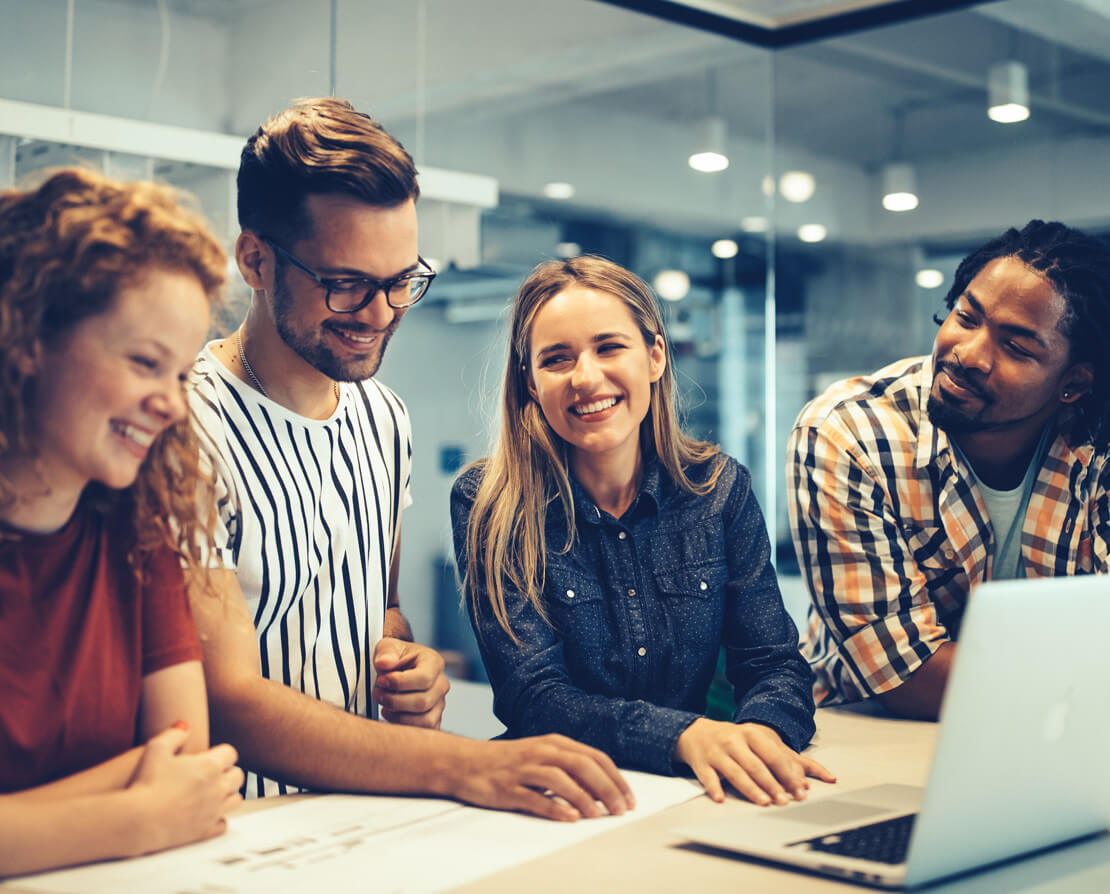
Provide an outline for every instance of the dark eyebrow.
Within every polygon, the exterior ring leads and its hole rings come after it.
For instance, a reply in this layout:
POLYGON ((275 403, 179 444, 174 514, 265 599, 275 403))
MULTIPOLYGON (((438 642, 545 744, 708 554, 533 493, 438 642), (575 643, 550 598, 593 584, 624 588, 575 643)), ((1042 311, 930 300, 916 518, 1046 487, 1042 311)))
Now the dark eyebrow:
POLYGON ((399 272, 390 276, 379 279, 370 275, 364 271, 353 268, 323 266, 318 272, 325 278, 340 279, 351 279, 366 280, 376 282, 382 282, 414 272, 420 268, 420 261, 415 261, 407 267, 399 272))
MULTIPOLYGON (((998 324, 999 328, 1004 331, 1031 340, 1047 351, 1049 347, 1036 331, 1028 328, 1011 324, 998 324)), ((983 307, 970 290, 965 290, 963 296, 975 312, 982 316, 986 315, 983 307)))

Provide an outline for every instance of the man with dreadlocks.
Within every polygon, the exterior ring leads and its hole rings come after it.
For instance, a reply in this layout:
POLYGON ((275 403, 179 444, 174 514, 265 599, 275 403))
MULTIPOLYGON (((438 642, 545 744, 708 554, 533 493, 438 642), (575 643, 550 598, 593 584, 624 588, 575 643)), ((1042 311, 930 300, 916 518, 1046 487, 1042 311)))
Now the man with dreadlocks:
POLYGON ((819 706, 875 698, 889 711, 909 717, 936 718, 956 650, 960 623, 970 590, 983 580, 1108 573, 1110 561, 1110 245, 1059 223, 1035 220, 986 243, 959 264, 931 356, 902 360, 871 375, 838 382, 802 410, 790 438, 787 469, 790 517, 797 554, 812 596, 806 654, 817 675, 815 697, 819 706))

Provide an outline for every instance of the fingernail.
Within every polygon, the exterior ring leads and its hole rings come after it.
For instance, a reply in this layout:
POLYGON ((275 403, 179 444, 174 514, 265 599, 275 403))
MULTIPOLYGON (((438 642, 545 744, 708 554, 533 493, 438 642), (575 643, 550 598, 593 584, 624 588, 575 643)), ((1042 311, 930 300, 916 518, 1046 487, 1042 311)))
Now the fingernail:
POLYGON ((767 806, 771 803, 771 799, 766 795, 761 795, 758 803, 763 806, 767 806))
POLYGON ((789 803, 790 798, 785 792, 781 792, 775 795, 775 802, 780 805, 784 805, 789 803))
POLYGON ((629 794, 626 798, 627 809, 631 810, 635 808, 636 802, 634 795, 629 794))
POLYGON ((189 726, 187 722, 183 721, 179 721, 174 723, 172 728, 180 730, 184 732, 189 732, 189 726))

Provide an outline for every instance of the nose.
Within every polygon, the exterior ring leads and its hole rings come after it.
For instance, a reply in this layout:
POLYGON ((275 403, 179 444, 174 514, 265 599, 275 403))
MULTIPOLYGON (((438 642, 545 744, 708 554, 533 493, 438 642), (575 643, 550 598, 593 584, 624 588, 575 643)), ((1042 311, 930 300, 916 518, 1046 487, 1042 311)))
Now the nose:
POLYGON ((385 289, 378 288, 368 304, 350 316, 354 317, 358 322, 376 331, 382 331, 390 326, 398 314, 398 310, 389 305, 385 289))
POLYGON ((184 419, 187 414, 187 403, 182 383, 175 377, 148 400, 147 407, 149 412, 163 422, 165 426, 172 425, 184 419))
POLYGON ((968 333, 953 349, 959 364, 963 369, 976 371, 984 375, 990 374, 993 364, 993 345, 990 333, 986 326, 980 326, 968 333))
POLYGON ((582 391, 589 391, 601 378, 600 368, 591 354, 584 352, 579 357, 571 374, 571 384, 574 389, 582 391))

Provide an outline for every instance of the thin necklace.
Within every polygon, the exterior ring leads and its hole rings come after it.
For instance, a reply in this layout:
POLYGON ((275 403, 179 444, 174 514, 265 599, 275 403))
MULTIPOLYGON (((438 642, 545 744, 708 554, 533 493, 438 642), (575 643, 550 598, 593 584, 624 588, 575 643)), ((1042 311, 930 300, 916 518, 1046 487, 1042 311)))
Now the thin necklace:
MULTIPOLYGON (((241 337, 241 329, 236 329, 236 338, 239 358, 245 370, 253 383, 263 396, 270 399, 268 394, 262 383, 247 360, 241 337)), ((338 382, 333 380, 333 392, 338 402, 340 395, 339 385, 338 382)))

